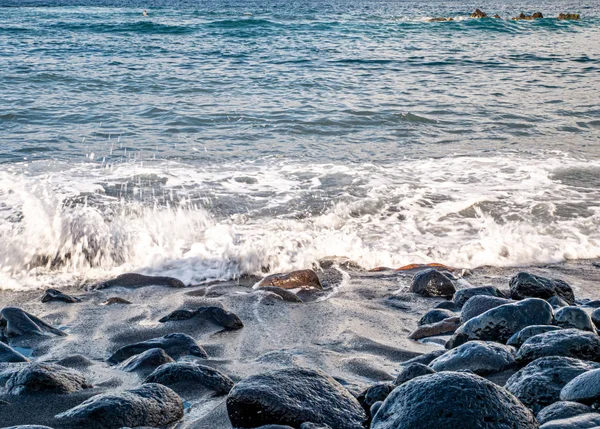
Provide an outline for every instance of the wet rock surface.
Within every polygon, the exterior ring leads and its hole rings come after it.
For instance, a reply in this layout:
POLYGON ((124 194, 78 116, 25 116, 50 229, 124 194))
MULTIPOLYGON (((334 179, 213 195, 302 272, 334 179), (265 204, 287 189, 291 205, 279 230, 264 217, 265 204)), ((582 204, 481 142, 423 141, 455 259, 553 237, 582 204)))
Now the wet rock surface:
POLYGON ((30 360, 1 341, 0 344, 0 362, 10 363, 15 362, 27 362, 30 360))
POLYGON ((417 377, 432 374, 436 372, 436 371, 430 367, 424 364, 420 363, 409 363, 403 365, 400 370, 393 383, 396 386, 398 386, 417 377))
POLYGON ((274 274, 266 277, 262 280, 260 282, 257 287, 259 288, 267 286, 270 287, 276 287, 286 289, 309 288, 323 289, 320 279, 315 271, 309 269, 307 270, 303 270, 293 271, 289 273, 274 274))
POLYGON ((449 299, 453 296, 456 291, 455 286, 451 279, 442 273, 434 269, 426 269, 418 272, 414 277, 410 287, 410 291, 425 297, 443 297, 449 299))
POLYGON ((478 287, 462 289, 457 291, 453 297, 453 301, 461 308, 468 300, 474 296, 490 296, 507 299, 507 298, 502 291, 496 287, 492 286, 488 286, 484 287, 478 287))
POLYGON ((173 321, 187 320, 192 319, 207 321, 217 324, 227 330, 235 330, 243 328, 243 323, 239 317, 235 314, 227 311, 219 307, 213 306, 206 306, 191 310, 184 309, 182 310, 177 310, 164 317, 159 320, 162 323, 173 321))
POLYGON ((600 369, 595 369, 581 374, 574 378, 566 385, 562 388, 560 395, 560 399, 564 401, 570 401, 577 402, 597 408, 600 403, 600 369))
POLYGON ((532 325, 534 326, 529 326, 519 331, 509 338, 506 344, 518 348, 527 340, 532 337, 539 334, 551 331, 554 331, 562 329, 561 327, 550 325, 532 325))
POLYGON ((523 364, 525 364, 541 357, 554 356, 559 356, 570 357, 583 360, 600 361, 600 338, 595 333, 587 332, 575 329, 562 329, 562 330, 546 332, 532 337, 525 341, 519 349, 517 355, 517 361, 523 364))
POLYGON ((144 352, 153 348, 159 348, 165 351, 168 355, 174 359, 178 359, 183 356, 187 355, 202 358, 209 357, 202 347, 189 335, 181 333, 175 333, 166 335, 162 337, 156 338, 122 347, 112 354, 108 361, 110 364, 117 364, 133 356, 144 352))
POLYGON ((56 289, 47 289, 44 294, 41 300, 44 303, 55 301, 69 303, 73 303, 82 302, 79 298, 67 295, 56 289))
POLYGON ((448 310, 438 309, 432 309, 425 314, 418 322, 418 326, 428 325, 436 323, 448 318, 454 317, 457 315, 453 312, 448 310))
POLYGON ((170 277, 158 276, 150 276, 134 273, 126 273, 128 274, 123 274, 113 279, 100 284, 95 288, 100 289, 104 289, 116 286, 131 288, 136 288, 148 286, 164 286, 174 288, 184 288, 185 284, 178 279, 170 277))
POLYGON ((600 426, 600 413, 593 413, 583 414, 575 416, 570 418, 558 420, 554 420, 546 423, 541 426, 540 425, 540 429, 594 429, 600 426))
POLYGON ((556 295, 571 305, 575 304, 575 297, 572 288, 565 282, 561 280, 542 277, 525 272, 521 272, 512 278, 509 283, 512 298, 518 300, 529 298, 536 298, 547 299, 556 295))
POLYGON ((146 378, 145 383, 157 383, 165 385, 180 393, 194 392, 204 390, 209 390, 213 392, 217 395, 227 395, 235 383, 227 376, 219 371, 207 366, 193 363, 182 362, 180 363, 168 363, 159 367, 146 378))
POLYGON ((449 371, 468 370, 479 375, 483 375, 502 371, 511 367, 515 364, 515 352, 514 348, 497 343, 480 341, 471 341, 449 351, 432 361, 429 366, 436 371, 449 371))
POLYGON ((4 326, 4 335, 9 338, 25 336, 38 336, 49 335, 66 336, 67 334, 60 330, 50 325, 39 318, 16 307, 5 307, 0 312, 0 318, 4 326))
POLYGON ((131 372, 135 372, 140 374, 147 375, 163 364, 169 363, 174 361, 162 348, 152 348, 129 358, 120 364, 119 364, 118 368, 124 371, 131 372))
POLYGON ((70 394, 92 387, 81 373, 71 369, 54 364, 46 364, 32 363, 12 375, 7 381, 5 387, 8 394, 17 395, 41 393, 70 394))
POLYGON ((515 301, 509 299, 483 295, 476 295, 465 302, 461 311, 461 322, 464 323, 482 314, 491 309, 498 307, 502 305, 515 303, 515 301))
POLYGON ((586 405, 575 402, 565 401, 558 401, 540 410, 536 417, 539 423, 542 424, 555 420, 559 420, 566 419, 583 414, 592 413, 594 409, 586 405))
POLYGON ((567 306, 561 308, 555 312, 555 324, 563 328, 573 328, 587 331, 596 332, 594 324, 591 318, 586 311, 579 307, 571 306, 567 306))

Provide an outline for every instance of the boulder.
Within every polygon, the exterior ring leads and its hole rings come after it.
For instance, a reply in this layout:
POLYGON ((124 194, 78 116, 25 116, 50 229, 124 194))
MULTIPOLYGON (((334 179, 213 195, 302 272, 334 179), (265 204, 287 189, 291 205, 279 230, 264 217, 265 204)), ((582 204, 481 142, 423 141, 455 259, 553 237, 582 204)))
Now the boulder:
POLYGON ((406 361, 402 363, 402 366, 405 367, 414 363, 418 363, 424 365, 428 365, 436 358, 442 355, 447 351, 444 350, 434 350, 434 351, 417 356, 406 361))
POLYGON ((454 19, 450 17, 451 18, 439 17, 437 18, 431 18, 426 21, 431 22, 444 22, 453 21, 454 19))
POLYGON ((468 370, 479 375, 485 375, 505 370, 513 366, 515 362, 515 352, 514 348, 497 343, 481 341, 470 341, 449 351, 432 361, 429 366, 436 371, 451 371, 468 370))
POLYGON ((160 366, 167 363, 174 362, 174 361, 162 348, 153 348, 133 356, 122 362, 118 367, 120 369, 127 372, 135 372, 141 375, 146 375, 150 373, 160 366))
POLYGON ((548 303, 555 309, 568 306, 569 305, 566 301, 561 298, 557 296, 554 296, 547 299, 548 303))
POLYGON ((507 304, 491 309, 480 315, 469 320, 457 329, 454 335, 449 342, 448 347, 453 348, 472 340, 493 341, 501 343, 505 343, 513 335, 527 326, 552 324, 553 318, 553 312, 552 307, 545 301, 540 299, 532 298, 513 304, 507 304))
POLYGON ((80 369, 84 369, 94 365, 94 362, 84 356, 80 355, 71 355, 66 357, 55 362, 58 365, 71 368, 80 369))
POLYGON ((477 9, 469 16, 472 18, 485 18, 488 16, 484 12, 479 9, 477 9))
POLYGON ((0 362, 10 363, 17 362, 29 362, 29 359, 2 342, 0 342, 0 362))
POLYGON ((557 18, 559 20, 579 20, 580 18, 580 14, 576 13, 560 13, 557 18))
POLYGON ((565 401, 558 401, 542 409, 536 416, 539 423, 542 424, 555 420, 567 419, 575 416, 594 412, 594 409, 586 405, 575 402, 565 401))
POLYGON ((515 301, 508 299, 483 295, 476 295, 468 300, 463 306, 461 312, 461 322, 464 323, 486 312, 487 311, 502 305, 516 303, 515 301))
POLYGON ((305 302, 296 295, 296 294, 291 291, 277 287, 273 286, 263 286, 256 292, 265 292, 272 293, 278 296, 282 300, 288 302, 297 303, 301 303, 305 302))
POLYGON ((413 279, 410 287, 410 291, 426 297, 443 297, 449 299, 453 296, 456 291, 454 284, 450 278, 435 269, 427 269, 418 272, 413 279))
POLYGON ((148 286, 164 286, 174 288, 184 288, 185 284, 181 281, 175 278, 159 276, 150 276, 134 273, 127 273, 105 282, 97 286, 96 289, 105 289, 111 287, 117 286, 131 288, 136 288, 148 286))
POLYGON ((289 273, 282 273, 270 275, 261 280, 257 286, 258 289, 266 286, 283 288, 284 289, 310 288, 323 289, 322 285, 316 272, 311 269, 293 271, 289 273))
POLYGON ((579 415, 569 418, 558 420, 551 421, 546 423, 541 426, 540 425, 540 429, 597 429, 600 425, 600 414, 593 412, 594 413, 583 414, 579 415))
POLYGON ((123 298, 119 297, 111 297, 107 299, 107 300, 100 304, 101 305, 110 305, 123 304, 127 305, 132 304, 131 302, 123 298))
POLYGON ((561 327, 550 325, 532 325, 525 328, 519 331, 509 338, 506 344, 518 348, 527 340, 532 337, 539 334, 551 331, 554 331, 562 329, 561 327))
POLYGON ((391 383, 384 382, 382 383, 378 383, 367 388, 366 390, 359 394, 357 398, 359 402, 363 407, 367 411, 369 411, 373 404, 377 402, 384 401, 392 390, 397 386, 391 383))
POLYGON ((337 429, 362 429, 367 416, 360 404, 341 384, 322 372, 306 368, 289 368, 251 376, 237 383, 228 395, 227 408, 230 420, 234 427, 250 428, 267 424, 282 424, 296 427, 305 422, 325 424, 337 429))
POLYGON ((432 309, 419 319, 418 326, 434 324, 448 318, 454 317, 457 315, 449 310, 437 309, 432 309))
POLYGON ((168 386, 179 393, 187 392, 194 393, 201 391, 209 390, 213 392, 217 395, 227 395, 232 388, 234 384, 230 378, 217 370, 207 366, 188 362, 181 362, 179 363, 168 363, 159 367, 146 378, 145 383, 157 383, 168 386))
POLYGON ((593 370, 583 373, 574 378, 562 388, 560 395, 560 399, 564 401, 570 401, 577 402, 597 408, 600 403, 600 369, 593 369, 593 370))
POLYGON ((576 329, 562 329, 557 331, 552 331, 536 335, 525 341, 519 349, 517 355, 517 360, 521 365, 542 357, 553 356, 562 356, 585 360, 596 361, 600 361, 600 338, 594 333, 583 331, 576 329))
POLYGON ((457 291, 454 296, 453 301, 461 308, 468 300, 474 296, 492 296, 502 298, 507 298, 499 289, 493 286, 486 286, 484 287, 478 287, 462 289, 457 291))
POLYGON ((594 310, 591 315, 591 319, 594 324, 597 328, 600 328, 600 308, 598 308, 594 310))
POLYGON ((461 308, 458 306, 452 301, 443 301, 434 306, 434 309, 439 309, 448 310, 454 312, 460 312, 461 308))
POLYGON ((527 298, 536 298, 547 299, 556 296, 560 297, 570 305, 575 304, 575 298, 572 288, 565 282, 561 280, 541 277, 525 272, 521 272, 512 278, 509 283, 512 299, 521 300, 527 298))
POLYGON ((591 362, 565 357, 552 356, 538 359, 532 362, 509 378, 505 384, 505 388, 517 397, 524 404, 537 413, 543 408, 559 400, 561 390, 566 384, 579 375, 585 372, 599 367, 599 365, 591 362))
POLYGON ((54 364, 33 363, 12 374, 8 379, 5 386, 7 394, 16 395, 40 393, 69 394, 77 392, 92 387, 83 375, 77 371, 54 364))
POLYGON ((400 369, 399 373, 395 379, 393 383, 396 386, 398 386, 417 377, 432 374, 436 372, 436 371, 428 366, 420 363, 412 363, 408 364, 403 364, 400 369))
POLYGON ((145 384, 134 389, 119 392, 96 395, 75 407, 57 415, 57 419, 70 427, 79 427, 89 429, 117 429, 123 427, 153 426, 160 427, 174 423, 183 417, 184 412, 182 400, 177 394, 167 387, 159 384, 145 384))
POLYGON ((164 336, 125 346, 117 350, 107 361, 112 364, 117 364, 133 356, 144 352, 153 348, 159 348, 164 350, 168 355, 174 359, 179 359, 180 357, 188 355, 206 359, 208 356, 204 349, 189 335, 181 333, 172 333, 164 336))
POLYGON ((455 332, 460 325, 460 317, 450 317, 439 322, 428 325, 424 325, 419 327, 413 332, 407 338, 415 340, 428 337, 447 334, 455 332))
POLYGON ((204 306, 194 310, 177 310, 160 319, 159 322, 163 323, 171 321, 187 320, 193 318, 210 322, 218 325, 222 327, 226 330, 235 330, 243 328, 243 324, 239 317, 235 314, 227 311, 219 307, 213 306, 204 306))
POLYGON ((371 429, 512 429, 537 429, 538 425, 532 413, 512 395, 504 389, 485 379, 473 374, 454 372, 443 372, 416 378, 394 389, 379 409, 373 419, 371 429))
POLYGON ((317 424, 310 422, 306 422, 300 425, 300 429, 330 429, 332 428, 328 425, 324 424, 317 424))
POLYGON ((586 311, 579 307, 573 306, 566 306, 568 307, 563 307, 556 311, 555 316, 555 324, 563 328, 573 328, 587 331, 596 332, 594 324, 586 311))
POLYGON ((0 312, 0 319, 5 325, 5 335, 8 337, 33 336, 40 336, 50 334, 61 336, 66 336, 67 334, 60 330, 55 328, 38 318, 16 307, 5 307, 0 312))
POLYGON ((82 302, 79 298, 67 295, 56 289, 46 289, 45 293, 41 299, 42 303, 53 301, 58 301, 68 303, 73 303, 82 302))

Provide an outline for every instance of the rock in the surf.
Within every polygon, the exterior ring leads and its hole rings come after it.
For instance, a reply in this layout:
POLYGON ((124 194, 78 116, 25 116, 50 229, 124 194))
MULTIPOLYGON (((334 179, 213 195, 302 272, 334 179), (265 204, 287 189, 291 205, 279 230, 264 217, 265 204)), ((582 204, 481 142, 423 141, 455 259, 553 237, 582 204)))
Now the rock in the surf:
POLYGON ((535 360, 510 377, 506 383, 505 388, 517 397, 522 402, 536 413, 545 407, 559 400, 561 390, 566 384, 579 375, 585 372, 599 367, 599 365, 592 362, 565 357, 553 356, 535 360))
POLYGON ((67 334, 60 330, 55 328, 38 318, 16 307, 5 307, 0 312, 0 323, 4 328, 4 333, 6 337, 35 336, 40 336, 50 334, 61 336, 66 336, 67 334))
POLYGON ((600 338, 594 333, 584 331, 576 329, 563 329, 555 331, 551 331, 536 335, 528 339, 522 344, 517 353, 517 361, 523 365, 541 357, 554 356, 562 356, 591 361, 600 361, 600 338))
POLYGON ((416 378, 396 388, 387 398, 374 416, 371 429, 450 429, 454 428, 469 429, 537 429, 538 425, 532 413, 511 394, 501 387, 474 374, 454 372, 442 372, 416 378))
POLYGON ((558 401, 540 410, 536 417, 539 423, 542 424, 555 420, 567 419, 575 416, 594 412, 594 409, 586 405, 575 402, 567 401, 558 401))
POLYGON ((68 394, 74 393, 92 387, 83 375, 77 371, 54 364, 33 363, 12 374, 6 383, 5 387, 8 394, 17 395, 39 393, 68 394))
POLYGON ((100 304, 101 305, 113 305, 122 304, 127 305, 132 304, 131 302, 123 298, 119 297, 111 297, 107 299, 107 300, 100 304))
POLYGON ((79 405, 56 416, 61 423, 72 427, 79 427, 89 429, 116 429, 124 427, 137 427, 144 426, 163 427, 176 422, 183 417, 183 404, 181 399, 172 389, 160 384, 145 384, 133 389, 112 393, 107 393, 94 396, 79 405))
POLYGON ((420 363, 412 363, 406 364, 406 363, 401 366, 398 374, 393 383, 396 386, 398 386, 417 377, 418 377, 435 373, 436 371, 430 367, 424 364, 420 363))
POLYGON ((540 429, 595 429, 600 427, 600 414, 596 412, 591 412, 593 413, 582 414, 569 418, 557 420, 550 421, 540 426, 540 429))
POLYGON ((413 340, 452 333, 456 331, 461 324, 460 321, 460 317, 456 316, 445 319, 439 322, 428 325, 419 326, 415 331, 410 334, 408 338, 413 340))
POLYGON ((477 9, 469 16, 472 18, 486 18, 487 16, 488 15, 479 9, 477 9))
POLYGON ((168 363, 159 367, 146 378, 145 383, 157 383, 165 385, 171 388, 175 391, 181 394, 188 393, 198 393, 204 391, 210 391, 217 395, 227 395, 235 383, 226 375, 217 370, 207 366, 188 362, 179 362, 177 363, 168 363))
POLYGON ((120 363, 132 356, 142 353, 153 348, 159 348, 165 351, 168 355, 174 359, 179 359, 180 357, 188 355, 206 359, 208 356, 204 349, 189 335, 181 333, 172 333, 164 336, 125 346, 117 350, 108 360, 109 363, 114 364, 120 363))
POLYGON ((532 325, 534 326, 529 326, 519 331, 509 338, 506 344, 518 348, 526 341, 530 338, 536 335, 547 332, 554 331, 564 329, 558 326, 548 325, 532 325))
POLYGON ((447 310, 439 309, 432 309, 420 318, 418 322, 417 321, 418 326, 433 324, 441 321, 447 318, 454 317, 457 315, 451 311, 447 310))
POLYGON ((483 295, 476 295, 466 301, 461 310, 461 322, 465 323, 471 319, 480 315, 491 309, 507 304, 515 303, 515 301, 509 299, 483 295))
POLYGON ((431 18, 426 21, 431 22, 444 22, 453 21, 454 19, 450 17, 450 18, 439 17, 437 18, 431 18))
POLYGON ((436 371, 451 371, 468 370, 479 375, 485 375, 505 370, 512 367, 515 363, 515 348, 492 342, 478 341, 470 341, 449 351, 432 361, 429 366, 436 371))
POLYGON ((320 279, 314 270, 310 269, 299 270, 288 273, 282 273, 270 275, 261 280, 257 286, 258 289, 266 286, 287 289, 308 288, 323 289, 320 279))
POLYGON ((559 20, 580 20, 580 14, 576 13, 560 13, 557 18, 559 20))
POLYGON ((177 310, 160 319, 159 322, 163 323, 171 321, 187 320, 193 318, 197 320, 207 321, 218 325, 227 330, 237 330, 243 328, 243 323, 239 317, 235 314, 227 311, 222 308, 215 306, 203 306, 194 310, 188 309, 177 310))
POLYGON ((453 348, 472 340, 492 341, 504 343, 514 334, 527 326, 538 325, 552 324, 553 318, 553 309, 547 302, 541 299, 533 298, 529 298, 514 304, 507 304, 491 309, 480 315, 467 321, 466 323, 459 327, 449 342, 448 347, 453 348))
POLYGON ((29 359, 24 356, 20 353, 16 351, 12 348, 0 341, 0 362, 8 363, 21 362, 29 362, 29 359))
POLYGON ((141 375, 147 375, 163 364, 169 363, 174 361, 162 348, 152 348, 129 358, 120 364, 119 364, 118 368, 127 372, 135 372, 141 375))
POLYGON ((296 294, 291 291, 277 287, 273 286, 261 286, 261 288, 255 291, 258 293, 265 293, 265 292, 274 294, 278 296, 282 300, 287 302, 298 303, 303 303, 303 300, 296 295, 296 294))
POLYGON ((434 269, 426 269, 418 272, 413 278, 410 287, 410 291, 426 297, 441 297, 449 299, 455 294, 456 290, 453 281, 448 277, 442 273, 434 269))
POLYGON ((565 282, 561 280, 543 277, 524 272, 520 272, 511 279, 509 284, 512 298, 517 300, 521 300, 527 298, 536 298, 547 299, 553 296, 558 296, 570 305, 575 304, 575 298, 572 288, 565 282))
POLYGON ((563 307, 556 311, 555 316, 555 324, 563 328, 573 328, 587 331, 596 332, 594 324, 592 320, 586 311, 579 307, 573 306, 566 306, 568 307, 563 307))
POLYGON ((250 428, 268 424, 282 424, 297 427, 306 422, 325 424, 337 429, 362 429, 367 417, 365 412, 356 398, 334 379, 320 371, 306 368, 289 368, 251 376, 237 383, 228 395, 227 408, 231 422, 234 427, 250 428))
POLYGON ((511 19, 513 20, 532 20, 539 19, 543 18, 543 14, 540 12, 536 12, 531 15, 527 15, 523 13, 522 13, 517 17, 511 19))
POLYGON ((174 288, 184 288, 185 284, 178 279, 170 277, 156 276, 150 276, 134 273, 127 273, 105 282, 98 285, 95 289, 104 289, 115 286, 130 288, 136 288, 148 286, 164 286, 174 288))
POLYGON ((454 294, 453 301, 461 308, 468 300, 474 296, 490 296, 502 298, 507 298, 502 291, 497 288, 493 286, 487 286, 483 287, 479 287, 460 289, 454 294))
POLYGON ((47 289, 41 299, 42 302, 45 303, 53 301, 56 301, 68 303, 74 303, 81 302, 81 299, 66 294, 56 289, 47 289))

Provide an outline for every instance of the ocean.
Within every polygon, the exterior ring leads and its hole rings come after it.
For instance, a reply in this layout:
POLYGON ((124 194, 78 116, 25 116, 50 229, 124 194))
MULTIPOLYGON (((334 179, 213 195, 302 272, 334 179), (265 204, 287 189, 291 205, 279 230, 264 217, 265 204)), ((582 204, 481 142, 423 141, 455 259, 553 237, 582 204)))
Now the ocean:
POLYGON ((195 284, 309 267, 324 256, 347 257, 365 268, 435 262, 460 268, 531 266, 600 256, 600 4, 596 1, 381 1, 377 0, 221 1, 116 1, 0 0, 0 289, 23 289, 83 285, 129 271, 172 276, 195 284), (544 20, 468 19, 476 7, 504 18, 540 11, 544 20), (556 21, 559 12, 580 12, 581 21, 556 21), (433 17, 453 17, 452 22, 427 22, 433 17))

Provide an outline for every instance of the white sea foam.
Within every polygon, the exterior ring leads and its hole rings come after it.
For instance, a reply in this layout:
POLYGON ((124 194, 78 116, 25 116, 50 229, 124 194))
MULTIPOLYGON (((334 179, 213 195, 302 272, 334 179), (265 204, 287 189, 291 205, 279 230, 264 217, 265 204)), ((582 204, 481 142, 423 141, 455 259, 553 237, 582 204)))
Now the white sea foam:
POLYGON ((16 164, 0 175, 0 287, 15 289, 89 283, 128 271, 175 276, 187 283, 236 278, 244 274, 256 274, 308 267, 320 258, 334 255, 348 257, 366 268, 432 262, 467 268, 485 265, 520 266, 582 258, 600 258, 600 190, 596 184, 577 179, 582 172, 592 176, 600 171, 600 163, 579 161, 560 154, 544 158, 518 156, 450 157, 439 159, 401 160, 392 165, 361 165, 309 164, 271 159, 260 162, 199 168, 178 163, 126 164, 104 169, 95 163, 77 165, 47 164, 16 164))

